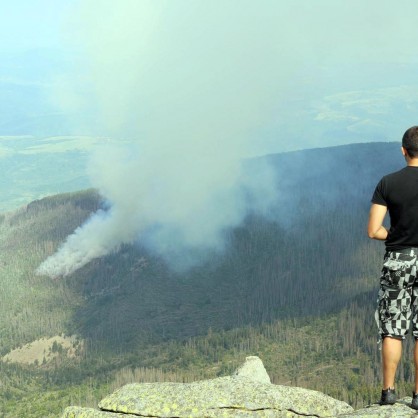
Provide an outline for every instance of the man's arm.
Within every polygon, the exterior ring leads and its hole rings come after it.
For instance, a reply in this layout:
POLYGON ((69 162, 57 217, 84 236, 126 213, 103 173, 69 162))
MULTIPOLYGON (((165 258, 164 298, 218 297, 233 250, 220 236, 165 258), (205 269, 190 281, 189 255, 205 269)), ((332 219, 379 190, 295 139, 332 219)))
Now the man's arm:
POLYGON ((373 239, 382 240, 386 240, 388 233, 387 229, 383 226, 383 222, 387 211, 387 207, 383 205, 375 204, 373 203, 370 209, 369 219, 368 224, 368 234, 369 238, 373 239))

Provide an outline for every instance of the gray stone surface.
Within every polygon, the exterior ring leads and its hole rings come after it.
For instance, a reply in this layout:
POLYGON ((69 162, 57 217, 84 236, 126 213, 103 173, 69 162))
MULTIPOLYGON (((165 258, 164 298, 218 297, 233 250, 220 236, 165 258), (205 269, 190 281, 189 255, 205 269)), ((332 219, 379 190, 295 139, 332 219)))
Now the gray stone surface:
POLYGON ((119 413, 114 413, 106 412, 91 408, 85 408, 72 406, 67 408, 66 408, 61 418, 138 418, 138 416, 134 415, 119 413))
POLYGON ((339 415, 338 418, 395 418, 403 418, 418 417, 418 411, 414 410, 410 406, 412 400, 411 397, 406 397, 396 402, 393 406, 381 406, 377 404, 374 404, 368 407, 357 410, 347 414, 339 415))
POLYGON ((185 384, 181 383, 158 383, 130 384, 123 387, 100 402, 99 407, 104 410, 164 418, 179 417, 212 417, 231 416, 231 412, 263 412, 253 416, 266 416, 265 412, 269 412, 269 416, 315 416, 328 417, 352 411, 351 407, 347 404, 336 400, 319 392, 305 389, 261 383, 242 376, 231 376, 185 384))
POLYGON ((266 383, 270 384, 271 382, 270 378, 260 358, 256 356, 250 356, 245 358, 246 359, 243 365, 238 368, 234 374, 234 376, 243 376, 262 383, 266 383))

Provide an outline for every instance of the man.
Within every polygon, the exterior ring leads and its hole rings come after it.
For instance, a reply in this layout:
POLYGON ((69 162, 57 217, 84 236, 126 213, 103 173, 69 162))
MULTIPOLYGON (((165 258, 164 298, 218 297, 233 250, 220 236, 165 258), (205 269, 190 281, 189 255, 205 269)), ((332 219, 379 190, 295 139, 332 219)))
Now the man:
POLYGON ((402 351, 402 341, 409 330, 411 321, 415 343, 414 357, 415 365, 415 388, 413 394, 412 407, 418 410, 418 280, 417 275, 418 261, 418 125, 407 130, 403 136, 401 150, 406 162, 407 166, 397 172, 384 176, 378 184, 373 194, 368 225, 368 236, 373 239, 384 240, 386 247, 380 285, 377 310, 375 315, 382 341, 383 388, 380 403, 382 405, 393 404, 397 400, 395 389, 395 375, 402 351), (383 225, 383 221, 388 210, 390 218, 390 228, 388 231, 383 225))

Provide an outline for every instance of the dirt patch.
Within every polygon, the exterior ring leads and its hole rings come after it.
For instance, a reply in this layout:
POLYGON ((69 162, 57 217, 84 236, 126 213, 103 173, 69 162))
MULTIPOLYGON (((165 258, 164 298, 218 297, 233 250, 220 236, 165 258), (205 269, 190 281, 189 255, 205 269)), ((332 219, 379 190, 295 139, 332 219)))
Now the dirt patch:
POLYGON ((45 365, 58 356, 64 356, 70 358, 77 358, 83 351, 83 341, 75 336, 55 336, 50 338, 41 338, 11 351, 2 358, 2 362, 9 362, 23 364, 45 365))

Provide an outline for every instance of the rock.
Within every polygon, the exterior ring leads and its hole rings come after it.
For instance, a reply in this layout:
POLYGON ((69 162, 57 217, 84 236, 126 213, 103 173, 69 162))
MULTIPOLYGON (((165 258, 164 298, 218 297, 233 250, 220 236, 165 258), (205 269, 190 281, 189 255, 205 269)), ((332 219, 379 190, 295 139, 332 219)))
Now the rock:
POLYGON ((232 376, 185 384, 179 383, 151 383, 126 385, 100 402, 99 407, 103 410, 164 418, 175 417, 222 417, 235 416, 280 417, 313 416, 328 417, 353 410, 348 404, 336 400, 319 392, 304 389, 261 383, 242 376, 232 376))
POLYGON ((270 378, 260 358, 256 356, 250 356, 245 358, 246 359, 243 365, 238 368, 234 374, 234 376, 243 376, 262 383, 266 383, 270 384, 271 382, 270 378))
POLYGON ((189 383, 137 383, 126 385, 104 399, 99 404, 100 411, 92 409, 71 407, 66 409, 62 418, 109 418, 139 416, 167 418, 186 418, 257 417, 261 418, 298 417, 335 417, 341 414, 350 414, 354 409, 346 403, 332 398, 320 392, 299 388, 271 384, 268 376, 261 361, 258 357, 249 357, 244 364, 231 376, 189 383))
POLYGON ((381 406, 377 404, 374 404, 368 407, 357 410, 347 414, 343 414, 338 416, 338 418, 396 418, 402 418, 417 417, 417 411, 411 408, 410 406, 412 399, 411 397, 406 397, 402 399, 397 401, 394 405, 388 406, 381 406))
POLYGON ((113 413, 101 411, 95 409, 89 408, 84 408, 72 406, 67 408, 66 408, 61 418, 131 418, 138 418, 138 416, 134 415, 119 413, 113 413))

